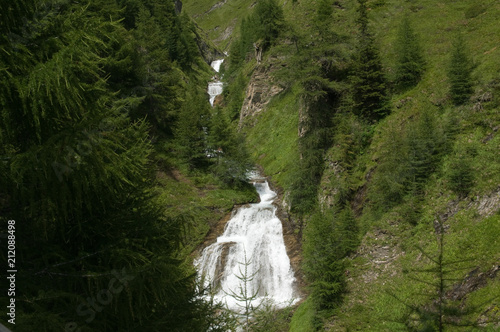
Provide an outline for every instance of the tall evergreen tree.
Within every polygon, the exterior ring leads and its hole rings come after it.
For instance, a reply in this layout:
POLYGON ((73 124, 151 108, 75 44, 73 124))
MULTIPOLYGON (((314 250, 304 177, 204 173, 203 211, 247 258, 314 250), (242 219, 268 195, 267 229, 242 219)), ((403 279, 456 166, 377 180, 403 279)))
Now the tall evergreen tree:
MULTIPOLYGON (((165 218, 165 204, 155 192, 154 171, 150 158, 152 147, 149 138, 148 123, 143 119, 130 120, 127 110, 138 100, 123 97, 108 84, 109 68, 119 68, 123 58, 114 43, 131 37, 116 20, 104 17, 99 6, 94 7, 72 1, 29 1, 19 0, 7 6, 3 2, 0 26, 10 33, 0 35, 0 224, 4 225, 7 217, 16 220, 18 258, 22 256, 22 267, 17 275, 18 289, 16 296, 16 331, 112 331, 143 330, 198 331, 207 330, 207 314, 213 309, 200 299, 195 289, 192 268, 177 257, 181 228, 180 221, 165 218)), ((104 2, 112 8, 114 0, 104 2)))
POLYGON ((311 217, 304 232, 304 270, 307 278, 311 285, 312 293, 313 298, 319 309, 331 309, 340 303, 346 285, 345 274, 346 265, 344 258, 357 247, 358 228, 352 211, 347 207, 339 211, 326 211, 326 213, 317 213, 311 217))
POLYGON ((265 48, 269 47, 278 37, 283 28, 284 22, 284 16, 282 8, 278 4, 275 0, 258 0, 255 10, 255 15, 257 22, 257 38, 263 40, 262 47, 265 48))
POLYGON ((418 38, 411 25, 407 14, 403 19, 399 28, 396 44, 396 73, 395 77, 396 85, 401 89, 409 88, 416 85, 420 80, 424 70, 425 63, 420 46, 418 38))
POLYGON ((367 0, 358 0, 359 4, 359 14, 358 21, 360 32, 358 53, 353 68, 353 74, 351 78, 352 90, 353 88, 354 113, 367 119, 376 120, 382 118, 389 113, 388 96, 386 85, 386 80, 378 50, 375 44, 374 38, 368 27, 368 17, 366 4, 367 0))
POLYGON ((209 120, 208 104, 204 95, 200 95, 194 91, 189 91, 187 98, 180 111, 176 127, 176 138, 178 145, 179 154, 183 160, 187 164, 190 169, 206 166, 208 160, 207 155, 207 139, 209 120))
POLYGON ((137 27, 134 32, 136 43, 137 52, 139 57, 138 64, 135 70, 139 82, 133 88, 132 93, 144 99, 134 114, 134 118, 141 118, 145 116, 152 125, 168 135, 172 135, 175 120, 177 115, 176 111, 180 106, 180 100, 182 92, 179 86, 181 81, 179 70, 175 68, 170 59, 167 44, 161 24, 158 22, 165 17, 156 17, 147 7, 142 7, 137 16, 136 21, 137 27))
POLYGON ((453 43, 448 72, 448 77, 450 85, 450 93, 452 101, 456 105, 461 105, 467 101, 472 93, 472 81, 471 76, 473 68, 472 61, 469 56, 467 47, 464 39, 462 35, 459 33, 453 43))

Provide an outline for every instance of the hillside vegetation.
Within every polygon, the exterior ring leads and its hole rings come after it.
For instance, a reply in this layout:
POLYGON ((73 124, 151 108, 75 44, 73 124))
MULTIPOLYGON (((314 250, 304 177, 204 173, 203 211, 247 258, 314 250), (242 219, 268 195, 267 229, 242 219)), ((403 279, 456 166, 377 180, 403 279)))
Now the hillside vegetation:
POLYGON ((222 49, 230 50, 225 66, 226 87, 221 108, 246 137, 246 144, 253 158, 284 191, 285 202, 303 243, 303 270, 307 279, 309 296, 296 310, 291 320, 276 324, 276 330, 305 331, 321 330, 342 331, 454 331, 495 330, 499 329, 500 197, 500 55, 497 21, 500 16, 500 4, 496 1, 457 1, 325 0, 204 2, 189 0, 184 8, 222 49), (271 85, 279 91, 266 101, 249 98, 247 93, 267 91, 271 85), (263 50, 262 61, 254 47, 263 50))

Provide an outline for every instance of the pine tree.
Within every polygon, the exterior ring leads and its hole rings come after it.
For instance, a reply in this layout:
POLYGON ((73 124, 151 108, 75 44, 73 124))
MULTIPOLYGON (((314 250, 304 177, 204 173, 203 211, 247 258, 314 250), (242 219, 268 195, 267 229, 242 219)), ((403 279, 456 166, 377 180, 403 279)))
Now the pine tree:
POLYGON ((252 264, 252 260, 247 258, 246 251, 244 251, 244 261, 239 263, 237 278, 240 282, 237 290, 231 289, 226 292, 226 295, 230 296, 238 302, 237 305, 243 310, 242 314, 244 319, 244 328, 246 332, 250 331, 251 326, 250 325, 252 316, 256 310, 260 308, 260 303, 255 303, 258 297, 260 289, 253 289, 252 282, 258 273, 258 270, 253 272, 249 271, 249 268, 252 264))
POLYGON ((242 138, 239 133, 234 132, 229 124, 230 122, 226 115, 220 109, 216 109, 212 115, 210 121, 210 125, 208 129, 208 150, 213 160, 214 164, 211 168, 215 175, 219 177, 223 183, 232 186, 243 186, 247 185, 247 172, 252 166, 242 138))
POLYGON ((467 101, 472 93, 472 81, 471 76, 473 68, 472 61, 469 56, 467 47, 464 39, 462 35, 459 33, 453 43, 448 73, 448 77, 450 84, 450 93, 452 101, 456 105, 461 105, 467 101))
POLYGON ((395 81, 397 86, 401 89, 409 88, 416 85, 420 80, 424 70, 425 63, 420 46, 418 38, 411 25, 407 14, 403 19, 399 28, 396 44, 396 57, 397 57, 395 81))
POLYGON ((147 117, 148 121, 156 128, 160 129, 163 133, 169 136, 172 135, 173 127, 176 117, 176 111, 180 106, 180 100, 182 93, 178 86, 181 81, 178 69, 173 65, 169 55, 167 44, 158 17, 154 16, 149 9, 143 8, 139 11, 136 20, 137 27, 134 32, 136 43, 137 52, 139 57, 138 64, 135 70, 136 76, 139 81, 131 91, 143 99, 142 103, 138 106, 137 111, 133 113, 133 118, 140 118, 147 117))
POLYGON ((359 13, 358 22, 360 29, 359 50, 353 68, 353 74, 351 78, 351 82, 353 90, 353 109, 354 113, 365 118, 373 120, 381 119, 389 113, 388 96, 385 77, 378 49, 376 47, 374 38, 368 28, 368 17, 366 4, 366 0, 358 0, 359 4, 359 13))
POLYGON ((332 15, 333 11, 331 2, 328 0, 319 0, 316 12, 316 16, 314 22, 318 31, 321 36, 327 33, 331 25, 332 15))

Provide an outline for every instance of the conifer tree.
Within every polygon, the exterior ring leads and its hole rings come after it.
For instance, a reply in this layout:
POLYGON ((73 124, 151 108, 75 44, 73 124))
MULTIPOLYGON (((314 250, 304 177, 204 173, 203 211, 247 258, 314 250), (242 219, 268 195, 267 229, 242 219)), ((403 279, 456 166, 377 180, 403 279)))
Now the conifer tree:
POLYGON ((353 74, 351 78, 351 82, 353 91, 353 110, 356 115, 372 120, 377 120, 382 118, 389 113, 388 97, 385 77, 378 49, 376 47, 374 38, 368 27, 368 17, 366 4, 367 0, 358 0, 359 4, 359 13, 358 22, 360 30, 359 45, 358 53, 353 68, 353 74))
POLYGON ((264 49, 270 46, 278 37, 283 28, 284 22, 284 16, 282 8, 279 6, 275 0, 258 0, 255 10, 255 15, 257 23, 257 35, 258 39, 262 39, 263 43, 262 45, 264 49))
MULTIPOLYGON (((103 7, 68 1, 28 1, 19 0, 8 5, 0 17, 0 26, 11 33, 0 36, 0 173, 0 224, 5 223, 5 216, 16 220, 19 232, 17 247, 23 266, 17 276, 19 286, 16 328, 21 331, 92 331, 160 330, 183 331, 201 331, 212 307, 200 300, 195 290, 192 269, 177 256, 181 230, 179 221, 165 217, 165 202, 156 194, 148 124, 144 119, 131 120, 127 111, 137 100, 121 96, 107 81, 110 68, 118 69, 132 52, 122 57, 117 41, 132 38, 117 21, 105 17, 101 8, 113 9, 114 0, 102 0, 103 7), (108 288, 113 279, 112 292, 108 288)), ((129 77, 138 85, 137 77, 129 77)))
POLYGON ((181 92, 178 87, 180 79, 180 73, 173 65, 169 55, 167 44, 162 27, 159 22, 159 18, 155 16, 147 8, 142 7, 137 16, 136 21, 137 27, 134 32, 136 40, 137 51, 139 58, 137 67, 135 71, 139 81, 131 91, 143 99, 136 112, 133 113, 134 118, 142 118, 146 116, 148 120, 154 127, 159 129, 168 135, 172 135, 172 129, 176 116, 176 111, 180 106, 180 97, 181 92))
POLYGON ((199 94, 194 91, 189 91, 185 102, 180 110, 176 127, 176 139, 178 143, 178 148, 180 156, 187 164, 190 169, 199 168, 207 165, 207 134, 209 122, 209 117, 208 104, 203 95, 199 94))
POLYGON ((333 11, 332 9, 332 5, 329 0, 320 0, 316 12, 316 16, 314 22, 317 27, 318 33, 322 36, 327 33, 331 24, 332 15, 333 11))
MULTIPOLYGON (((405 268, 403 273, 407 274, 409 280, 427 286, 427 292, 421 292, 415 295, 425 299, 427 302, 419 305, 408 304, 408 301, 401 299, 395 294, 390 293, 396 300, 404 304, 409 310, 404 323, 408 331, 431 331, 435 332, 454 331, 461 327, 479 327, 479 323, 468 320, 466 317, 478 309, 474 307, 465 307, 463 304, 455 302, 450 294, 450 290, 462 280, 463 271, 472 269, 471 263, 475 260, 468 258, 453 260, 449 259, 446 251, 447 247, 445 239, 446 229, 443 221, 439 218, 434 221, 434 225, 436 236, 437 248, 436 252, 431 253, 419 247, 418 249, 425 260, 428 262, 429 266, 422 268, 405 268)), ((492 299, 485 299, 486 303, 492 299)))
POLYGON ((312 295, 319 309, 330 309, 335 307, 341 299, 345 288, 345 262, 343 259, 357 247, 357 236, 358 229, 352 211, 347 207, 339 211, 327 211, 323 214, 319 213, 314 214, 308 222, 307 226, 304 232, 304 269, 307 279, 311 283, 312 295))
POLYGON ((407 14, 403 19, 399 28, 396 44, 396 73, 395 77, 396 85, 401 89, 405 89, 416 85, 420 80, 424 70, 425 63, 420 46, 418 38, 411 25, 407 14))
POLYGON ((471 76, 473 68, 472 61, 469 56, 467 47, 464 39, 462 35, 459 33, 453 43, 448 73, 448 77, 450 85, 450 93, 452 101, 456 105, 461 105, 467 101, 472 93, 472 81, 471 76))
POLYGON ((213 160, 212 170, 225 184, 233 186, 243 186, 247 184, 247 173, 251 166, 247 150, 245 148, 242 137, 231 128, 229 124, 230 122, 226 115, 220 109, 216 109, 212 115, 210 121, 210 125, 208 129, 208 150, 213 160))

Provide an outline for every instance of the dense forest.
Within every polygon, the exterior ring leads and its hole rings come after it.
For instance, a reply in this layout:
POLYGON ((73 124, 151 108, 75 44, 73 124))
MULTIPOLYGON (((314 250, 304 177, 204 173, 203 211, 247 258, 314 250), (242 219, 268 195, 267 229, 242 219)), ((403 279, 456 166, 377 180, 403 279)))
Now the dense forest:
POLYGON ((223 0, 88 0, 0 0, 0 216, 3 290, 0 302, 4 308, 15 298, 15 319, 2 313, 1 323, 14 331, 236 331, 238 327, 248 331, 496 331, 500 326, 500 65, 498 21, 500 4, 493 0, 436 1, 424 0, 223 0), (256 191, 247 181, 247 172, 257 165, 280 192, 282 221, 300 244, 297 271, 302 300, 290 308, 256 310, 243 321, 208 296, 212 290, 200 288, 192 261, 208 232, 236 205, 257 201, 256 191), (214 74, 209 63, 225 56, 221 71, 225 91, 211 108, 205 86, 214 74), (15 297, 5 291, 9 289, 7 244, 15 238, 15 297))
MULTIPOLYGON (((218 129, 225 119, 212 113, 204 90, 211 71, 201 55, 194 25, 187 16, 175 12, 174 2, 151 0, 74 2, 69 0, 39 1, 1 1, 0 69, 1 73, 0 172, 0 211, 3 233, 7 232, 8 220, 15 220, 16 267, 15 326, 6 322, 10 318, 2 314, 2 321, 17 331, 201 331, 217 325, 216 305, 201 300, 189 254, 208 228, 208 221, 218 218, 236 202, 255 200, 255 194, 242 179, 248 160, 236 134, 228 128, 218 129), (206 151, 223 147, 225 154, 216 161, 206 151), (193 188, 200 191, 200 197, 182 192, 193 188), (175 169, 176 177, 168 175, 175 169), (195 179, 199 186, 190 185, 195 179), (189 180, 181 174, 192 175, 189 180)), ((2 291, 2 307, 6 307, 7 294, 2 291)), ((7 262, 7 252, 2 249, 2 261, 7 262)))

